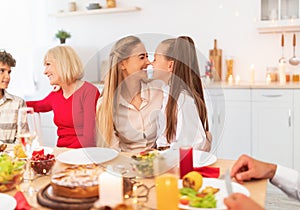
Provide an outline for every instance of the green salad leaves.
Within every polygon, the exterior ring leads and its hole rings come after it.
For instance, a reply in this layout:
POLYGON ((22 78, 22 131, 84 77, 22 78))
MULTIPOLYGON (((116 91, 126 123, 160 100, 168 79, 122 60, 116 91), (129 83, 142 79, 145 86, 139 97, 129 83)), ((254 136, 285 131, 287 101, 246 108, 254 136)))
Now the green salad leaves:
POLYGON ((23 170, 25 162, 23 161, 13 159, 13 158, 6 154, 1 154, 0 157, 0 183, 3 183, 11 181, 15 175, 19 174, 21 170, 23 170))

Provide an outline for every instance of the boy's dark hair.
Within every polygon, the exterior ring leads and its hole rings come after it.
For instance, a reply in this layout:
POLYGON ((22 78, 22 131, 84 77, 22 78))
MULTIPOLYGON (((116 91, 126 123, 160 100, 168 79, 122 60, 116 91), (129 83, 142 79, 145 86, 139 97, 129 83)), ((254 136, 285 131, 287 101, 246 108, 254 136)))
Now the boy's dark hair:
POLYGON ((0 62, 3 62, 1 63, 6 64, 11 67, 15 67, 16 63, 16 60, 14 59, 10 53, 8 53, 4 50, 0 50, 0 62))

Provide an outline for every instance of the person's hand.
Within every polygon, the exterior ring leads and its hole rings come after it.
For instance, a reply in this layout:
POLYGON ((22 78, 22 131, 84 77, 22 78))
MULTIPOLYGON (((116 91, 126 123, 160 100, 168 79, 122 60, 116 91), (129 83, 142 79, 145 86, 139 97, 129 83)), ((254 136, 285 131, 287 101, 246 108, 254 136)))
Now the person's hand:
POLYGON ((235 178, 238 182, 243 183, 241 182, 253 179, 263 179, 265 178, 272 179, 276 171, 277 165, 260 161, 257 160, 250 157, 246 155, 242 155, 235 163, 232 168, 231 172, 231 176, 235 178))
POLYGON ((262 207, 250 198, 243 194, 239 193, 233 193, 228 197, 224 199, 224 203, 227 207, 228 210, 265 210, 262 207))

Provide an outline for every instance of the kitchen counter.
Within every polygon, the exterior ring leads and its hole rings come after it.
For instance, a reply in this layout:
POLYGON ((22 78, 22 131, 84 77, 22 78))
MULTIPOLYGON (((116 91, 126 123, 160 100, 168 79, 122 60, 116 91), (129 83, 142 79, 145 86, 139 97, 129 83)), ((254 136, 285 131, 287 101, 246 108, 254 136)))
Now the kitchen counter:
POLYGON ((279 83, 273 83, 267 84, 262 82, 260 83, 243 83, 242 82, 238 84, 229 84, 226 82, 216 82, 212 83, 209 83, 204 85, 204 88, 209 88, 211 89, 216 88, 235 89, 300 89, 300 83, 287 83, 283 85, 279 83))

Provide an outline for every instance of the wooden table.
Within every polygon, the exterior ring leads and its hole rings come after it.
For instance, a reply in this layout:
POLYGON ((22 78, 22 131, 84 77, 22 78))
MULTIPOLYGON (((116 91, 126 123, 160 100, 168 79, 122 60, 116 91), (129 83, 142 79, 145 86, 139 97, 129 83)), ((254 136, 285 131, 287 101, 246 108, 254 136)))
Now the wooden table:
MULTIPOLYGON (((266 192, 267 184, 267 180, 257 180, 255 181, 247 182, 243 185, 250 191, 250 197, 262 206, 266 205, 265 204, 266 192)), ((126 167, 130 167, 128 154, 123 154, 125 155, 120 155, 116 158, 103 164, 103 166, 114 165, 122 165, 126 167)), ((219 159, 211 166, 220 168, 220 174, 224 174, 227 169, 232 167, 234 160, 227 160, 219 159)), ((41 177, 33 181, 33 186, 37 187, 37 188, 41 189, 45 186, 50 183, 50 179, 49 175, 44 177, 41 177)), ((43 207, 42 207, 37 203, 36 199, 36 195, 30 196, 26 192, 25 196, 34 209, 48 209, 43 207)), ((145 205, 155 209, 156 205, 156 201, 155 188, 150 191, 149 197, 149 201, 145 205)), ((53 168, 53 172, 62 169, 68 165, 61 163, 57 161, 53 168)), ((142 182, 148 186, 154 186, 154 179, 142 179, 142 182)), ((65 151, 70 150, 65 148, 55 148, 54 154, 57 155, 65 151)), ((17 190, 13 190, 6 193, 8 194, 14 196, 17 190)), ((178 174, 178 168, 176 167, 170 171, 173 173, 178 174)))

